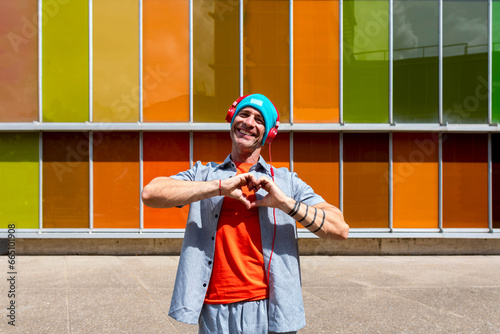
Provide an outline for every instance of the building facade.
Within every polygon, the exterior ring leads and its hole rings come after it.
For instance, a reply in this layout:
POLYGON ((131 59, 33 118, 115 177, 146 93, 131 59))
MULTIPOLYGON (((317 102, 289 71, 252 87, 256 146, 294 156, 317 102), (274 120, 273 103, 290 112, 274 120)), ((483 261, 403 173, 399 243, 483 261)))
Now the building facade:
MULTIPOLYGON (((228 107, 240 95, 259 92, 269 96, 280 112, 281 123, 278 136, 272 145, 272 165, 292 169, 329 202, 341 208, 351 228, 350 238, 489 239, 500 239, 500 2, 495 0, 364 0, 37 0, 0 1, 0 185, 0 227, 5 237, 9 225, 15 225, 17 238, 31 239, 104 238, 123 239, 182 238, 188 209, 152 209, 141 204, 140 191, 155 176, 168 176, 190 167, 195 162, 222 161, 230 151, 229 126, 224 120, 228 107)), ((299 228, 299 238, 313 237, 308 231, 299 228)), ((262 154, 269 161, 267 145, 262 154)))

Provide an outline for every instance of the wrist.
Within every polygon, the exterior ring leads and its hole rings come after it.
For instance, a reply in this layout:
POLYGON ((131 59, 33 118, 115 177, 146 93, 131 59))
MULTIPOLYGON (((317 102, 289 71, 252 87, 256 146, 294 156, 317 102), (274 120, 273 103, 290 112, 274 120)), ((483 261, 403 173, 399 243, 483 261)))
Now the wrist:
POLYGON ((293 198, 289 197, 285 197, 287 198, 278 206, 279 209, 288 214, 293 208, 296 202, 293 198))

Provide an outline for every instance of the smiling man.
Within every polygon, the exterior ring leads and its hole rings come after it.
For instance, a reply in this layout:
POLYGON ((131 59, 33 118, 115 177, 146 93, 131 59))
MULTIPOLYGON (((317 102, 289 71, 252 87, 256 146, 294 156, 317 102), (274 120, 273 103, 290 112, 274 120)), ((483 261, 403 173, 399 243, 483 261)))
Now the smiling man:
POLYGON ((260 94, 252 94, 235 100, 225 119, 231 123, 230 132, 233 149, 222 164, 210 163, 203 165, 198 161, 191 169, 169 177, 157 177, 143 189, 142 198, 146 205, 158 208, 180 207, 190 203, 189 213, 169 315, 179 321, 199 325, 199 333, 294 333, 306 324, 301 289, 296 228, 295 220, 320 237, 342 240, 347 238, 349 229, 340 210, 328 203, 294 173, 285 168, 275 169, 260 156, 261 148, 266 142, 271 143, 276 135, 279 124, 279 113, 268 98, 260 94))

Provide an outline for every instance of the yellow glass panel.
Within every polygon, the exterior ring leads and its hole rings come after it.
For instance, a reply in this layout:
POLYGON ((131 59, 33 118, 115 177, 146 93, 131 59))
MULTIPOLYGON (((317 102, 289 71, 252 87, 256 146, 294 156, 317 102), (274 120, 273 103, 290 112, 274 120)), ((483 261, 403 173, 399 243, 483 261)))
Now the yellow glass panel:
POLYGON ((89 120, 89 19, 88 0, 57 1, 51 0, 42 0, 42 80, 43 122, 83 122, 89 120))
POLYGON ((0 133, 0 182, 2 190, 0 197, 0 228, 7 228, 9 224, 15 224, 16 228, 38 228, 39 222, 39 154, 38 133, 0 133))
POLYGON ((193 0, 193 115, 195 122, 224 122, 227 110, 239 95, 239 0, 193 0))
POLYGON ((289 2, 281 0, 253 0, 244 2, 244 11, 245 15, 244 24, 243 55, 244 77, 244 94, 259 93, 266 95, 274 104, 279 111, 282 124, 290 121, 290 108, 289 101, 290 82, 289 75, 290 70, 289 53, 289 2))
POLYGON ((93 2, 93 122, 137 122, 139 118, 139 94, 140 90, 139 79, 139 5, 137 0, 102 0, 93 2))

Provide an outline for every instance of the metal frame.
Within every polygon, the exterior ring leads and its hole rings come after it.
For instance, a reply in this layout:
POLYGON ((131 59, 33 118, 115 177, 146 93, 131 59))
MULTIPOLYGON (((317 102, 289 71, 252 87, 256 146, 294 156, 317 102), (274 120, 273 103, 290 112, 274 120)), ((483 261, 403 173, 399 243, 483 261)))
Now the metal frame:
MULTIPOLYGON (((393 166, 392 136, 394 132, 439 132, 439 145, 438 184, 439 188, 438 229, 402 229, 393 227, 393 187, 392 173, 389 182, 389 228, 369 229, 354 228, 350 230, 350 237, 357 238, 500 238, 500 229, 494 229, 492 225, 492 191, 491 187, 492 175, 492 154, 491 133, 500 133, 499 124, 491 124, 491 103, 488 110, 488 124, 443 124, 442 95, 443 75, 442 71, 443 51, 443 0, 439 1, 439 122, 420 124, 394 124, 392 95, 393 53, 393 0, 389 0, 389 124, 344 124, 342 99, 343 85, 343 43, 339 42, 339 123, 325 123, 319 124, 293 123, 293 0, 289 0, 290 68, 290 122, 280 124, 280 132, 289 133, 290 143, 290 168, 293 172, 294 132, 324 132, 339 133, 339 191, 340 199, 339 208, 343 210, 343 134, 347 132, 380 132, 389 134, 389 170, 392 172, 393 166), (488 133, 488 229, 443 229, 442 205, 442 134, 450 132, 473 133, 488 133)), ((193 141, 194 131, 229 131, 229 123, 194 123, 193 112, 193 0, 189 0, 189 122, 177 123, 144 123, 142 114, 143 98, 142 76, 143 50, 142 30, 143 20, 143 0, 139 0, 139 38, 140 107, 139 123, 93 123, 92 42, 92 8, 93 0, 89 1, 89 122, 71 123, 43 123, 42 68, 42 0, 38 0, 38 33, 39 96, 38 101, 39 109, 38 122, 0 123, 0 132, 39 132, 39 229, 20 229, 16 231, 17 238, 183 238, 185 229, 144 229, 144 211, 141 203, 140 208, 140 229, 93 229, 93 152, 92 147, 94 131, 109 130, 138 132, 140 136, 140 188, 143 188, 143 132, 148 131, 180 131, 189 132, 190 166, 193 166, 193 141), (88 229, 43 229, 43 131, 70 131, 89 132, 89 183, 90 216, 88 229)), ((240 96, 244 93, 243 32, 243 0, 239 1, 239 52, 240 96)), ((491 76, 492 64, 492 0, 488 0, 488 72, 488 98, 491 102, 492 77, 491 76)), ((339 0, 339 37, 342 42, 343 30, 343 3, 339 0)), ((304 229, 298 229, 298 236, 302 238, 315 238, 316 236, 304 229)), ((0 237, 6 237, 7 229, 0 229, 0 237)))

